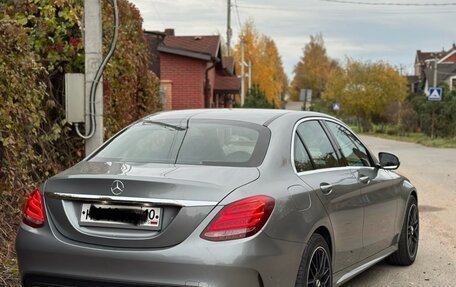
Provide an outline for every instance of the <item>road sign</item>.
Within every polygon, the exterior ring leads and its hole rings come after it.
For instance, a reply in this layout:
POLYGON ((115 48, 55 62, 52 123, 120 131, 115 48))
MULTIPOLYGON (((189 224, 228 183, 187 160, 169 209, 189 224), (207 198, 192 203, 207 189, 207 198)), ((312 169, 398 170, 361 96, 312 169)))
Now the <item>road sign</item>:
POLYGON ((428 100, 431 101, 441 101, 442 99, 442 88, 429 88, 429 93, 428 100))
POLYGON ((299 101, 305 102, 306 101, 306 97, 307 93, 306 89, 301 89, 300 92, 299 101))
POLYGON ((312 90, 308 89, 301 89, 300 92, 300 101, 305 102, 311 102, 312 98, 312 90))
POLYGON ((333 112, 334 111, 336 112, 340 110, 340 104, 338 102, 334 102, 332 105, 333 112))

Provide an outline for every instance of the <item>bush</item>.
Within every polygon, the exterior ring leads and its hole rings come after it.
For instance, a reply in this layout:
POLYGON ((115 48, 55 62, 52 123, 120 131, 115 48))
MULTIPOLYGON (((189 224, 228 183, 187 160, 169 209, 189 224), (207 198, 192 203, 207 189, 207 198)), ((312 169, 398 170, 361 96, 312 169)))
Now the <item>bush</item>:
POLYGON ((431 136, 432 132, 434 137, 451 138, 456 137, 456 91, 451 92, 444 88, 443 98, 441 102, 429 102, 426 97, 422 95, 415 96, 411 98, 411 103, 417 113, 419 127, 426 135, 431 136), (434 131, 432 131, 432 127, 434 124, 434 131), (434 112, 434 120, 432 115, 434 112))
POLYGON ((36 60, 36 56, 28 44, 28 33, 16 21, 6 20, 0 20, 0 93, 1 97, 0 104, 0 177, 0 194, 1 198, 0 205, 1 214, 0 229, 0 277, 5 285, 11 285, 18 284, 13 272, 15 259, 13 241, 21 203, 21 198, 44 176, 49 173, 50 167, 45 164, 45 157, 39 151, 45 150, 50 144, 50 137, 43 132, 43 128, 46 124, 46 117, 41 107, 47 98, 45 85, 40 79, 42 75, 46 73, 45 69, 36 60))
POLYGON ((276 107, 273 104, 269 103, 264 92, 262 91, 258 85, 254 85, 249 91, 249 92, 245 100, 243 108, 262 108, 271 109, 276 107))
MULTIPOLYGON (((119 29, 118 42, 115 53, 111 59, 104 75, 104 108, 106 134, 104 135, 108 138, 127 125, 141 117, 161 109, 159 90, 159 79, 148 68, 150 59, 147 45, 142 28, 142 19, 138 10, 132 4, 124 0, 118 1, 119 11, 119 19, 120 25, 119 29)), ((113 18, 111 6, 104 1, 103 4, 103 33, 104 37, 103 42, 104 50, 108 52, 108 46, 112 37, 112 28, 113 18)))
POLYGON ((337 112, 333 111, 332 106, 333 103, 322 99, 314 98, 312 102, 310 107, 310 111, 314 111, 328 114, 337 116, 337 112))
POLYGON ((389 104, 382 115, 382 128, 384 122, 390 125, 394 125, 396 128, 394 132, 388 132, 388 134, 403 135, 409 132, 416 132, 418 129, 418 119, 417 114, 412 105, 409 101, 405 101, 401 102, 393 102, 389 104))
MULTIPOLYGON (((68 125, 64 118, 64 74, 68 72, 84 72, 83 40, 81 30, 82 0, 14 0, 0 2, 0 35, 0 178, 1 194, 0 209, 0 286, 18 286, 18 277, 13 243, 16 229, 19 222, 23 196, 47 178, 80 160, 83 154, 83 141, 76 136, 72 126, 68 125)), ((142 20, 138 10, 126 0, 120 0, 118 4, 121 23, 116 51, 104 74, 104 103, 105 135, 109 137, 121 128, 140 117, 160 109, 159 96, 159 80, 148 70, 149 56, 142 29, 142 20)), ((103 4, 104 49, 106 53, 112 30, 112 14, 110 5, 103 4)))

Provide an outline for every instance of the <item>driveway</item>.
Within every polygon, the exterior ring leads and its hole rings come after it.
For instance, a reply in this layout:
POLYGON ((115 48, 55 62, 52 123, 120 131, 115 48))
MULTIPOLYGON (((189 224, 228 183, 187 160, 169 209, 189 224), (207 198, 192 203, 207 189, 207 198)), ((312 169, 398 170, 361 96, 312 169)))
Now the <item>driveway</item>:
POLYGON ((426 147, 416 144, 395 141, 365 136, 361 138, 371 149, 376 154, 380 151, 388 151, 396 154, 402 162, 398 172, 409 178, 418 190, 420 218, 421 222, 420 244, 416 262, 411 267, 393 267, 381 262, 344 285, 344 287, 353 286, 357 287, 366 286, 377 287, 394 286, 456 286, 456 149, 443 149, 426 147))

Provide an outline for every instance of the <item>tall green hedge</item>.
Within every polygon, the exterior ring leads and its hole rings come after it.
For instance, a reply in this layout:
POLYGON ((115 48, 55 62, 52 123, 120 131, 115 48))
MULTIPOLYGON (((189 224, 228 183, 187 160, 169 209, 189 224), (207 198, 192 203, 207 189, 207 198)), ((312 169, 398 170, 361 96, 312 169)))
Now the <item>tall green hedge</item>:
POLYGON ((9 20, 0 20, 0 164, 0 193, 1 197, 0 206, 0 243, 2 247, 0 251, 0 277, 5 285, 15 284, 16 280, 14 272, 14 251, 12 241, 20 212, 21 198, 47 171, 45 157, 41 151, 45 150, 49 143, 49 137, 42 129, 46 124, 46 116, 42 110, 42 106, 47 96, 45 84, 40 80, 46 72, 42 65, 37 61, 37 57, 28 45, 28 35, 26 31, 18 22, 9 20))
MULTIPOLYGON (((66 123, 64 116, 64 74, 68 72, 84 72, 84 49, 81 29, 83 6, 83 0, 2 0, 0 4, 0 247, 0 286, 18 286, 18 276, 15 263, 14 238, 22 207, 22 200, 25 195, 47 178, 80 160, 83 156, 83 141, 76 135, 72 126, 66 123)), ((104 105, 105 139, 126 125, 140 117, 160 109, 159 94, 159 82, 156 76, 148 70, 149 55, 142 29, 142 19, 138 10, 126 0, 119 0, 120 24, 119 39, 117 49, 104 74, 104 105)), ((104 52, 111 38, 112 24, 112 9, 103 1, 104 52)))
MULTIPOLYGON (((122 128, 133 121, 160 108, 159 87, 159 79, 148 69, 149 61, 149 57, 147 45, 145 41, 142 25, 142 20, 138 10, 132 4, 127 1, 122 0, 118 2, 120 27, 118 37, 119 41, 116 50, 104 75, 104 96, 106 137, 109 137, 122 128)), ((113 18, 111 6, 105 0, 103 7, 103 23, 105 23, 103 30, 104 37, 103 41, 105 50, 109 49, 108 45, 112 36, 112 26, 113 18)))

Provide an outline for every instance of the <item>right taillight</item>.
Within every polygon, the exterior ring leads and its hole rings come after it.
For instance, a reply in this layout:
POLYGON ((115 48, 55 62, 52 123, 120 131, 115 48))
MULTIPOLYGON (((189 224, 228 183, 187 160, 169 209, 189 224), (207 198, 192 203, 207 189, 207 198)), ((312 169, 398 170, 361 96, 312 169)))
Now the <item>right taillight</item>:
POLYGON ((25 206, 23 216, 23 222, 28 225, 35 228, 44 226, 44 216, 41 196, 39 190, 35 189, 28 197, 25 206))
POLYGON ((224 207, 209 224, 200 236, 204 239, 212 241, 221 241, 244 238, 256 234, 265 224, 272 213, 275 203, 274 199, 267 196, 260 195, 243 199, 232 203, 224 207))

